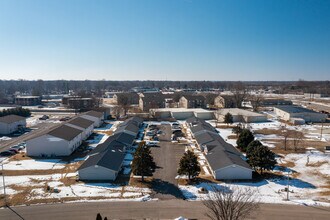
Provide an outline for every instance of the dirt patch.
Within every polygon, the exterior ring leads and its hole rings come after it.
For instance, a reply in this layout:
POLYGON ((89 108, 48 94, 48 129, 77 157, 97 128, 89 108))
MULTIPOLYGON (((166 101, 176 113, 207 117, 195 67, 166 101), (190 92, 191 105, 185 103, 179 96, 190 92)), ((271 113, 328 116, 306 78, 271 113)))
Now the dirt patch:
POLYGON ((255 134, 270 135, 280 135, 282 134, 281 130, 274 129, 270 129, 265 128, 258 130, 256 130, 254 132, 255 134))
POLYGON ((278 165, 282 166, 292 168, 295 166, 295 163, 291 161, 285 161, 285 162, 278 165))
POLYGON ((306 164, 306 166, 313 167, 319 167, 323 165, 329 163, 326 161, 321 161, 314 163, 310 163, 306 164))
POLYGON ((238 126, 234 125, 228 125, 224 124, 220 125, 218 124, 217 123, 216 128, 220 128, 225 129, 234 128, 238 126))
POLYGON ((9 161, 15 161, 26 160, 30 160, 33 158, 31 158, 26 155, 27 154, 22 152, 17 154, 9 158, 9 161))
POLYGON ((151 188, 152 182, 153 182, 153 178, 151 177, 146 177, 144 178, 144 182, 142 182, 141 178, 135 178, 131 177, 129 181, 129 184, 127 185, 131 186, 143 188, 151 188))
POLYGON ((237 139, 239 137, 236 135, 228 135, 228 137, 226 138, 231 139, 237 139))
POLYGON ((69 186, 73 185, 77 183, 77 181, 76 177, 63 177, 65 178, 61 178, 59 181, 63 183, 64 186, 69 186))

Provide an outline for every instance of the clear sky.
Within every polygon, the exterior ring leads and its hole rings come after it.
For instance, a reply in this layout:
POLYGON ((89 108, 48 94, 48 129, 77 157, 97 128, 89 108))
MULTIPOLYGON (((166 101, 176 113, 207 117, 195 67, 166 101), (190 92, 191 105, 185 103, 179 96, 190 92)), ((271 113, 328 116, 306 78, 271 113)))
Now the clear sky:
POLYGON ((307 0, 145 0, 0 0, 0 79, 72 79, 143 80, 295 80, 302 79, 309 80, 330 80, 330 1, 307 0))

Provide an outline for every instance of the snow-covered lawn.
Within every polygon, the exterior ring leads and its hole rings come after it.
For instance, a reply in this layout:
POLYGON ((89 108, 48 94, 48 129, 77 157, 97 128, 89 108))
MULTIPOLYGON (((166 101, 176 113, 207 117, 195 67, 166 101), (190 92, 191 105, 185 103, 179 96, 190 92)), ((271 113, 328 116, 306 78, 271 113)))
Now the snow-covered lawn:
POLYGON ((318 191, 311 185, 305 183, 298 180, 290 180, 290 191, 294 191, 288 195, 290 195, 290 201, 285 201, 286 196, 286 192, 283 191, 287 184, 287 179, 273 179, 271 180, 265 180, 255 183, 250 182, 230 183, 223 183, 219 184, 213 183, 206 183, 206 182, 195 185, 191 185, 187 186, 180 185, 179 187, 186 199, 191 201, 198 200, 206 199, 208 195, 207 194, 199 193, 199 189, 203 188, 212 193, 212 187, 217 187, 234 190, 239 189, 249 188, 253 190, 256 194, 256 196, 260 202, 265 203, 272 203, 295 204, 322 205, 326 206, 330 206, 330 203, 322 202, 317 201, 319 198, 313 195, 318 191))
MULTIPOLYGON (((89 198, 96 200, 100 199, 123 200, 121 199, 138 201, 145 200, 149 198, 151 190, 147 188, 141 188, 128 186, 124 186, 108 183, 89 183, 79 182, 67 185, 62 182, 62 178, 73 178, 78 174, 74 173, 69 173, 67 174, 37 175, 11 176, 6 176, 5 178, 7 194, 12 195, 19 193, 24 193, 28 190, 28 195, 25 201, 20 201, 23 203, 27 201, 33 202, 36 199, 61 199, 70 198, 70 200, 86 200, 89 198), (52 190, 48 191, 46 186, 52 187, 52 190)), ((4 187, 1 180, 0 188, 4 187)))
POLYGON ((4 164, 3 166, 4 170, 41 170, 58 169, 62 169, 66 166, 65 165, 60 159, 26 159, 28 160, 24 160, 12 161, 6 160, 2 163, 4 164))

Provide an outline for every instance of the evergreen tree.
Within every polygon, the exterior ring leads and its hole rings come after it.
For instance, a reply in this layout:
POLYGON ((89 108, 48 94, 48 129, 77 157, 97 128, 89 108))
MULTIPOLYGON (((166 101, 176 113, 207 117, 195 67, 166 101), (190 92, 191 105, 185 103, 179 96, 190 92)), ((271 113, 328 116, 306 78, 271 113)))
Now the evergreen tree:
POLYGON ((248 145, 247 150, 247 156, 248 162, 252 168, 260 170, 262 174, 264 170, 272 170, 276 164, 275 155, 272 151, 267 148, 269 147, 264 146, 259 142, 261 141, 255 140, 257 141, 253 141, 248 145))
POLYGON ((240 135, 240 134, 243 130, 240 125, 238 125, 232 129, 232 133, 236 134, 236 136, 240 135))
POLYGON ((246 152, 246 150, 249 144, 254 140, 254 136, 251 131, 247 129, 243 129, 241 133, 240 133, 236 143, 237 143, 237 146, 244 152, 246 152))
POLYGON ((144 176, 152 176, 152 175, 156 168, 156 165, 151 154, 150 148, 145 145, 145 142, 141 142, 134 155, 134 157, 132 163, 132 171, 134 174, 135 175, 139 175, 142 177, 142 181, 144 181, 144 176))
POLYGON ((180 166, 179 164, 178 174, 181 175, 187 175, 189 180, 192 178, 195 178, 200 172, 200 167, 198 162, 197 157, 192 151, 186 151, 183 156, 180 160, 180 166))
POLYGON ((96 220, 102 220, 102 217, 100 213, 97 213, 96 220))
POLYGON ((224 119, 224 123, 228 124, 232 124, 233 122, 233 117, 231 113, 230 115, 229 111, 225 116, 224 119))

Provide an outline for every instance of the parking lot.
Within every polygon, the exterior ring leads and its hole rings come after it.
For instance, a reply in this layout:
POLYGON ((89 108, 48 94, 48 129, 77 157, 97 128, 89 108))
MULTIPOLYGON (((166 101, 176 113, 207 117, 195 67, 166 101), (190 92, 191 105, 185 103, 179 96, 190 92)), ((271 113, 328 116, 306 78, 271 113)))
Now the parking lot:
MULTIPOLYGON (((154 177, 153 185, 152 187, 154 191, 154 198, 165 199, 184 198, 181 192, 177 186, 177 181, 175 178, 177 175, 177 170, 179 166, 179 162, 185 150, 185 145, 174 143, 170 141, 160 141, 157 147, 151 147, 151 151, 157 166, 158 167, 155 172, 153 177, 154 177)), ((166 125, 165 133, 170 135, 171 131, 171 127, 166 125)))

